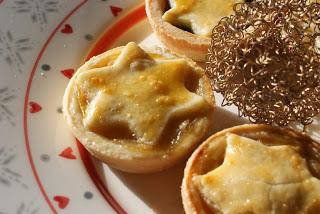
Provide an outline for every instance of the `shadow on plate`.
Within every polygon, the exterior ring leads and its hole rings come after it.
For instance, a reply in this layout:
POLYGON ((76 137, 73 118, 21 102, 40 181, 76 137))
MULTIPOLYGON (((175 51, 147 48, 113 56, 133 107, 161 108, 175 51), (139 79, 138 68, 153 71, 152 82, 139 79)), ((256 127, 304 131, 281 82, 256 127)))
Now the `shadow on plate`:
POLYGON ((183 176, 183 170, 186 163, 182 163, 168 170, 157 173, 147 174, 132 174, 119 171, 120 170, 112 169, 112 170, 125 185, 132 191, 142 200, 156 213, 161 214, 165 214, 184 213, 180 194, 180 188, 183 176))
MULTIPOLYGON (((180 188, 183 176, 183 172, 185 164, 185 161, 176 166, 167 170, 158 173, 146 174, 132 174, 113 169, 110 168, 115 175, 133 192, 151 208, 156 214, 175 214, 184 213, 182 205, 182 201, 180 193, 180 188)), ((212 129, 212 133, 222 130, 226 128, 247 123, 248 123, 248 120, 239 117, 235 114, 217 106, 214 113, 214 118, 215 124, 212 129)), ((104 182, 106 183, 106 177, 104 173, 102 163, 98 161, 95 164, 98 172, 104 182)))
POLYGON ((214 125, 211 130, 212 134, 213 134, 222 130, 228 128, 239 125, 246 124, 250 123, 248 119, 240 117, 236 114, 232 112, 228 111, 221 107, 216 107, 214 111, 213 117, 214 125))

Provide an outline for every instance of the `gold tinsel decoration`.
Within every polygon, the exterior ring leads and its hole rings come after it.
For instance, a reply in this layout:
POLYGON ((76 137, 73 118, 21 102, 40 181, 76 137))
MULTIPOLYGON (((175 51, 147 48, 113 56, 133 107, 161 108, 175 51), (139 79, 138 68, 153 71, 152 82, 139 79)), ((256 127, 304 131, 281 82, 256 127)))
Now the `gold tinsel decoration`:
POLYGON ((284 127, 291 121, 296 121, 304 125, 312 124, 312 118, 320 112, 320 4, 314 1, 298 0, 253 0, 252 2, 235 4, 234 15, 222 19, 212 32, 212 40, 207 57, 206 73, 211 80, 213 90, 223 95, 224 99, 222 105, 237 105, 240 116, 246 116, 254 123, 276 124, 284 127))

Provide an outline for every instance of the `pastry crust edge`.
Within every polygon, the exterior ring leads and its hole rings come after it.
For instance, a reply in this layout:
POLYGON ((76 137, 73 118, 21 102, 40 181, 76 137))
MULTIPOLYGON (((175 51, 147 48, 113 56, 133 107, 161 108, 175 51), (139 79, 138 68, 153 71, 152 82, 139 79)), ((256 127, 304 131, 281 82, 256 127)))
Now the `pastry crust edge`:
POLYGON ((211 39, 208 37, 200 36, 180 29, 163 20, 162 18, 163 12, 166 2, 166 0, 146 0, 145 3, 146 12, 148 17, 149 22, 154 32, 159 39, 164 45, 168 49, 181 56, 187 57, 192 59, 196 61, 203 62, 206 60, 206 54, 207 54, 211 39))
MULTIPOLYGON (((203 95, 202 95, 209 104, 211 109, 207 116, 202 120, 196 119, 195 123, 199 127, 195 130, 196 134, 192 133, 185 136, 184 139, 191 142, 187 145, 182 147, 183 152, 168 149, 167 153, 165 155, 156 153, 143 155, 144 154, 131 154, 129 150, 118 145, 112 140, 105 139, 103 149, 91 140, 90 137, 96 133, 86 132, 82 124, 74 122, 76 119, 70 108, 70 104, 74 90, 74 84, 78 71, 83 67, 82 65, 70 80, 64 94, 63 101, 63 111, 64 117, 70 127, 73 134, 89 152, 91 155, 117 169, 128 172, 135 173, 148 173, 161 171, 173 166, 179 162, 187 158, 198 145, 203 140, 208 137, 208 133, 212 125, 212 116, 215 104, 215 100, 211 90, 209 79, 203 73, 203 84, 201 88, 203 95), (85 134, 89 133, 89 137, 85 134), (183 148, 187 146, 189 148, 183 148)), ((122 46, 110 50, 97 56, 112 54, 114 52, 121 50, 122 46)), ((189 63, 198 69, 202 68, 190 59, 186 59, 189 63)), ((94 59, 90 58, 84 65, 94 59)))
POLYGON ((217 147, 224 142, 220 141, 216 142, 219 137, 226 136, 227 133, 241 134, 246 133, 256 132, 258 136, 262 136, 258 133, 261 132, 273 133, 282 134, 294 138, 299 141, 304 141, 304 143, 311 143, 312 145, 316 145, 318 150, 320 151, 320 144, 311 139, 307 134, 301 133, 291 129, 287 128, 275 127, 267 125, 259 124, 245 124, 225 129, 221 131, 216 133, 203 142, 193 153, 188 160, 186 166, 184 170, 184 176, 182 181, 181 192, 182 200, 184 209, 187 214, 206 214, 210 213, 215 214, 222 213, 215 205, 211 205, 217 209, 213 211, 209 209, 205 202, 201 197, 197 189, 194 185, 192 179, 195 174, 197 174, 196 164, 201 157, 204 152, 207 148, 209 144, 216 144, 212 147, 217 147))

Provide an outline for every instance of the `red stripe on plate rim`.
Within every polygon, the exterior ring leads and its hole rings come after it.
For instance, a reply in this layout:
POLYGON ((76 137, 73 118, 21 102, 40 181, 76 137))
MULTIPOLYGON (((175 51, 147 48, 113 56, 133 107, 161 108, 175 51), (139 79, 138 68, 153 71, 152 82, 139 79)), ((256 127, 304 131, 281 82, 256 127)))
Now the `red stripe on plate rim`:
MULTIPOLYGON (((98 41, 91 50, 86 58, 86 61, 92 57, 100 54, 111 48, 114 43, 118 38, 141 21, 146 18, 146 14, 144 5, 141 5, 116 22, 106 30, 98 41)), ((92 161, 90 153, 86 150, 84 146, 77 139, 77 144, 80 156, 85 166, 88 173, 96 186, 103 196, 118 214, 125 214, 127 213, 112 196, 102 180, 101 179, 92 161)))
MULTIPOLYGON (((25 144, 28 158, 30 166, 36 181, 41 192, 43 196, 49 207, 53 213, 57 213, 57 211, 53 205, 46 192, 41 181, 35 166, 33 158, 31 152, 28 133, 28 106, 30 91, 34 75, 37 69, 39 62, 48 46, 53 38, 66 21, 89 0, 83 0, 72 10, 67 14, 51 33, 46 41, 42 47, 35 61, 33 66, 28 80, 25 94, 24 105, 23 123, 25 144)), ((99 54, 110 48, 115 41, 123 34, 139 22, 143 20, 146 16, 143 4, 114 24, 106 31, 95 45, 86 58, 88 59, 91 57, 99 54)), ((93 181, 96 186, 103 196, 111 206, 118 214, 127 214, 112 196, 107 188, 99 177, 97 172, 94 166, 90 155, 80 142, 77 142, 77 144, 80 154, 82 160, 86 168, 89 175, 93 181)))
POLYGON ((72 10, 67 14, 51 33, 46 41, 42 47, 37 57, 33 66, 29 77, 25 94, 24 105, 23 123, 25 144, 28 158, 31 168, 33 174, 40 190, 45 200, 53 213, 57 213, 57 212, 51 201, 48 196, 43 186, 36 169, 35 166, 32 156, 29 142, 28 131, 28 126, 27 122, 28 118, 28 110, 27 112, 29 99, 30 90, 32 82, 35 72, 42 57, 46 49, 53 38, 65 22, 77 11, 86 3, 89 1, 87 0, 83 0, 72 10))

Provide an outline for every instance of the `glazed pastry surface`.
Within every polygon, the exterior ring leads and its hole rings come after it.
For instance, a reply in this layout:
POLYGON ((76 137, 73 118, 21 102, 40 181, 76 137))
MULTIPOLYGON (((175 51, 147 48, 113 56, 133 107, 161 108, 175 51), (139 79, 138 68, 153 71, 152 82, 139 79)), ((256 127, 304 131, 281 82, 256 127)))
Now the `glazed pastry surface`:
POLYGON ((206 174, 195 177, 194 182, 209 207, 214 204, 213 210, 217 208, 224 213, 313 213, 320 204, 320 180, 313 176, 310 172, 306 162, 296 150, 293 146, 285 145, 271 146, 265 145, 257 141, 244 137, 233 134, 228 134, 226 141, 227 145, 223 164, 206 174))
POLYGON ((237 3, 243 2, 243 0, 169 0, 171 8, 163 14, 163 19, 166 21, 176 26, 186 27, 192 30, 192 32, 198 35, 206 36, 210 36, 212 29, 220 20, 222 18, 233 14, 233 6, 237 3))

